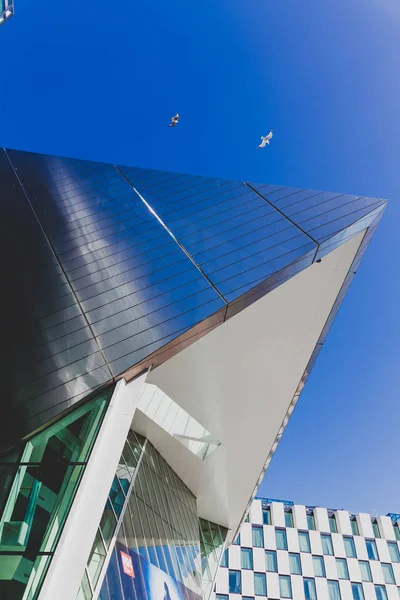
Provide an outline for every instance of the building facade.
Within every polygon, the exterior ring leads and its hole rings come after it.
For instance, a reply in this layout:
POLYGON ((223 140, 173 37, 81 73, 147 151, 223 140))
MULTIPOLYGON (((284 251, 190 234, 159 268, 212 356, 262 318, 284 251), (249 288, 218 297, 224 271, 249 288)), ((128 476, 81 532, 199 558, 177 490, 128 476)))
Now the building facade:
POLYGON ((385 208, 385 200, 262 184, 223 180, 2 149, 0 153, 0 236, 4 289, 0 299, 2 333, 0 449, 0 596, 12 600, 69 600, 90 598, 133 600, 209 598, 224 545, 231 544, 275 450, 337 312, 385 208))
POLYGON ((396 514, 394 522, 390 516, 375 517, 367 514, 351 514, 346 511, 296 505, 291 502, 284 502, 260 498, 256 498, 253 502, 247 518, 233 544, 225 550, 216 582, 216 600, 256 600, 258 596, 270 599, 317 600, 397 600, 400 596, 400 532, 396 514))
POLYGON ((0 0, 0 26, 14 14, 14 0, 0 0))

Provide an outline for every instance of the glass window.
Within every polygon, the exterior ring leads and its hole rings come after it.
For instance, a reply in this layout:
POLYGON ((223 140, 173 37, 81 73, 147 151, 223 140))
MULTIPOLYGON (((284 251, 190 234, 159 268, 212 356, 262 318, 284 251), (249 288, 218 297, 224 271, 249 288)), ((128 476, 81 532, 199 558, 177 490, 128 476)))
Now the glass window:
POLYGON ((241 572, 239 571, 230 570, 229 573, 229 593, 234 593, 241 594, 241 572))
POLYGON ((247 569, 252 570, 253 568, 253 552, 251 548, 243 548, 242 546, 241 551, 241 568, 243 569, 247 569))
POLYGON ((240 545, 240 533, 239 533, 233 542, 233 545, 240 545))
POLYGON ((353 535, 357 535, 358 537, 359 533, 358 524, 355 516, 354 516, 350 518, 351 526, 352 531, 353 535))
POLYGON ((313 556, 313 561, 314 575, 317 577, 325 577, 325 569, 324 560, 322 556, 313 556))
POLYGON ((386 589, 384 585, 375 585, 375 589, 376 599, 379 600, 387 600, 387 596, 386 589))
POLYGON ((372 525, 374 533, 375 538, 381 538, 381 536, 378 523, 376 518, 372 518, 372 525))
POLYGON ((351 584, 352 588, 353 600, 364 600, 364 596, 362 584, 360 583, 353 583, 351 584))
POLYGON ((229 596, 224 594, 216 594, 216 600, 229 600, 229 596))
POLYGON ((229 565, 229 556, 228 549, 224 549, 226 550, 223 552, 220 566, 223 567, 228 567, 229 565))
POLYGON ((249 523, 249 513, 247 513, 245 518, 244 521, 245 523, 249 523))
POLYGON ((354 541, 352 537, 344 536, 343 540, 344 542, 346 556, 350 558, 356 558, 356 553, 354 541))
POLYGON ((400 531, 398 523, 394 523, 394 529, 396 540, 400 540, 400 531))
POLYGON ((362 581, 371 582, 372 582, 372 578, 370 566, 368 561, 359 561, 359 563, 361 574, 362 581))
POLYGON ((308 513, 307 514, 307 519, 308 529, 310 530, 314 530, 316 529, 315 524, 315 517, 313 512, 312 511, 308 513))
POLYGON ((262 509, 263 519, 263 524, 267 525, 271 525, 272 524, 271 513, 269 506, 268 508, 264 508, 262 509))
POLYGON ((286 598, 290 599, 292 598, 292 594, 291 581, 290 576, 286 576, 283 575, 279 576, 279 582, 280 594, 281 598, 286 598))
POLYGON ((264 542, 263 527, 261 526, 252 526, 252 543, 253 547, 264 547, 264 542))
POLYGON ((310 553, 311 552, 309 536, 308 532, 305 532, 299 531, 298 535, 299 537, 299 547, 301 552, 306 552, 310 553))
POLYGON ((385 583, 390 584, 395 584, 394 574, 393 569, 391 564, 387 563, 382 563, 382 568, 384 576, 384 579, 385 583))
POLYGON ((323 551, 324 556, 325 555, 333 555, 333 548, 331 536, 330 534, 321 534, 321 539, 323 551))
POLYGON ((266 559, 266 571, 269 572, 277 572, 277 559, 276 552, 271 550, 267 550, 265 553, 266 559))
POLYGON ((289 553, 290 573, 293 574, 301 575, 302 573, 300 557, 300 554, 296 553, 289 553))
POLYGON ((338 581, 333 580, 329 580, 328 582, 328 586, 329 600, 341 600, 340 590, 338 581))
POLYGON ((287 539, 286 532, 284 529, 280 529, 276 528, 275 532, 277 549, 282 550, 287 550, 287 539))
POLYGON ((254 573, 254 592, 256 596, 267 596, 266 575, 265 573, 254 573))
POLYGON ((367 549, 368 557, 371 560, 379 560, 376 544, 375 540, 366 539, 366 545, 367 549))
POLYGON ((329 515, 329 521, 330 531, 333 533, 337 533, 337 527, 336 518, 334 514, 330 514, 332 515, 329 515))
POLYGON ((339 579, 349 579, 349 574, 346 559, 342 558, 336 558, 336 563, 338 575, 339 579))
POLYGON ((305 600, 317 600, 316 590, 315 583, 314 579, 310 578, 304 578, 304 590, 305 600))
POLYGON ((286 527, 294 527, 293 519, 293 515, 291 509, 285 511, 285 523, 286 527))
POLYGON ((390 555, 390 558, 392 562, 400 562, 400 555, 397 543, 395 542, 387 542, 390 555))

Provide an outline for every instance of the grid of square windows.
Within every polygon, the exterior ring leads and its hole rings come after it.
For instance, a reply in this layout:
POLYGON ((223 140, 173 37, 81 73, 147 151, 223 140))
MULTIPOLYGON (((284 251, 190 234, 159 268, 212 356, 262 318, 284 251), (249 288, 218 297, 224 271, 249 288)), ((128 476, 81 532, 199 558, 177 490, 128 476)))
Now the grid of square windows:
MULTIPOLYGON (((250 512, 251 517, 245 535, 242 529, 243 543, 247 542, 249 547, 242 546, 239 534, 234 543, 240 546, 240 571, 238 567, 238 554, 232 555, 232 568, 229 570, 229 594, 254 593, 254 596, 242 596, 242 600, 255 600, 269 597, 267 588, 274 581, 268 573, 275 573, 277 586, 279 581, 279 595, 281 599, 296 600, 299 592, 294 578, 299 577, 303 587, 304 600, 345 600, 345 589, 351 591, 352 600, 372 600, 371 592, 377 600, 393 600, 393 589, 400 592, 399 580, 400 574, 396 572, 391 563, 400 563, 400 549, 397 542, 390 540, 381 540, 382 536, 387 536, 387 530, 380 527, 380 521, 371 517, 371 523, 374 534, 373 538, 360 537, 359 517, 349 516, 346 534, 331 535, 338 533, 339 524, 342 532, 344 525, 334 512, 328 511, 326 524, 330 528, 312 534, 311 541, 309 531, 294 529, 298 523, 307 524, 309 530, 313 531, 320 527, 326 527, 318 512, 318 524, 313 510, 308 509, 303 516, 288 506, 276 511, 268 504, 250 512), (254 579, 254 592, 252 584, 247 590, 241 574, 246 571, 252 571, 254 579), (262 548, 265 556, 265 572, 260 571, 260 564, 253 548, 262 548), (313 565, 310 578, 309 563, 301 558, 303 554, 309 554, 313 565), (374 571, 373 560, 380 563, 379 571, 374 571), (327 586, 328 594, 327 598, 321 586, 327 586), (332 570, 333 561, 336 565, 335 575, 332 570), (339 553, 343 541, 344 554, 339 553), (380 562, 384 557, 391 562, 380 562), (359 565, 359 576, 355 573, 359 565), (367 555, 369 560, 363 560, 367 555), (346 587, 342 587, 347 580, 346 587)), ((231 600, 224 592, 228 591, 224 586, 219 590, 217 585, 216 600, 231 600)), ((221 566, 229 567, 229 553, 226 549, 221 560, 221 566)), ((273 593, 273 598, 277 597, 277 587, 273 593)), ((361 518, 360 527, 364 526, 361 518)))

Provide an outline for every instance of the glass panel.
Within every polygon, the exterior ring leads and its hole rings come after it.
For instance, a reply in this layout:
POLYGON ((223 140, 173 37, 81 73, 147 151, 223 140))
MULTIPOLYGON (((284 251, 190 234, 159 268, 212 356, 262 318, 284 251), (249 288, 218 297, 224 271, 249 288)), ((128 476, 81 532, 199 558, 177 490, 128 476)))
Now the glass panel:
POLYGON ((0 598, 6 600, 20 600, 24 597, 31 599, 36 598, 44 577, 51 558, 50 556, 37 556, 27 553, 23 555, 14 554, 12 555, 3 554, 0 558, 0 598), (24 596, 29 589, 28 595, 24 596))
POLYGON ((220 594, 216 594, 216 600, 229 600, 229 596, 228 595, 220 594))
POLYGON ((240 545, 240 533, 239 533, 233 542, 233 545, 240 545))
POLYGON ((371 582, 372 582, 372 578, 370 566, 368 561, 359 561, 360 568, 362 581, 371 582))
POLYGON ((347 563, 346 559, 338 558, 336 558, 336 563, 338 575, 339 579, 349 579, 349 575, 348 570, 347 563))
POLYGON ((253 552, 251 548, 241 548, 241 568, 243 569, 247 569, 252 570, 253 568, 253 552))
POLYGON ((87 567, 89 576, 93 587, 95 587, 97 583, 105 558, 106 554, 106 550, 101 538, 100 532, 98 531, 90 554, 87 567))
POLYGON ((313 556, 313 561, 314 575, 317 577, 325 577, 325 569, 324 560, 322 556, 313 556))
POLYGON ((289 553, 290 573, 293 574, 302 575, 300 556, 298 553, 289 553))
POLYGON ((271 572, 277 572, 277 559, 276 552, 271 550, 267 550, 265 554, 266 558, 266 571, 271 572))
POLYGON ((280 550, 287 550, 287 542, 286 531, 282 529, 276 529, 275 532, 277 549, 280 550))
POLYGON ((325 555, 333 555, 333 547, 331 537, 329 534, 321 534, 321 539, 323 551, 324 556, 325 555))
POLYGON ((372 522, 373 529, 375 538, 381 538, 379 527, 378 523, 376 519, 373 519, 372 522))
POLYGON ((329 518, 330 531, 333 533, 337 533, 337 525, 335 515, 330 515, 329 518))
POLYGON ((363 591, 362 584, 358 583, 353 583, 351 584, 352 588, 353 600, 364 600, 364 595, 363 591))
POLYGON ((304 590, 305 600, 317 600, 315 583, 314 579, 309 578, 305 578, 304 581, 304 590))
POLYGON ((310 545, 309 534, 306 532, 299 532, 299 543, 300 551, 310 553, 311 551, 310 545))
POLYGON ((279 580, 280 594, 281 598, 292 598, 292 594, 291 581, 289 576, 279 576, 279 580))
POLYGON ((385 583, 390 584, 395 584, 394 574, 393 569, 391 564, 386 563, 382 563, 382 568, 384 576, 384 579, 385 583))
POLYGON ((395 542, 387 542, 390 555, 390 558, 392 562, 400 562, 400 555, 397 543, 395 542))
POLYGON ((229 574, 229 593, 234 593, 241 594, 241 572, 239 571, 231 571, 230 569, 229 574))
POLYGON ((265 573, 254 573, 254 590, 255 596, 266 596, 267 594, 266 577, 265 573))
POLYGON ((351 526, 353 535, 359 535, 358 522, 357 524, 356 518, 352 518, 351 521, 351 526))
MULTIPOLYGON (((85 569, 85 571, 82 580, 81 586, 78 593, 76 600, 90 600, 92 599, 92 595, 87 574, 85 569)), ((103 593, 103 597, 105 597, 104 595, 103 593)))
POLYGON ((328 584, 329 600, 341 600, 340 590, 338 581, 330 580, 329 579, 328 584))
POLYGON ((291 511, 291 510, 289 511, 285 511, 285 523, 286 527, 294 527, 293 520, 293 515, 291 511))
POLYGON ((377 543, 373 540, 368 540, 367 538, 366 543, 368 558, 371 560, 379 560, 376 544, 377 543))
POLYGON ((356 558, 356 553, 355 546, 353 538, 344 536, 343 541, 344 539, 344 544, 345 548, 346 556, 350 558, 356 558))
POLYGON ((387 594, 385 586, 381 585, 375 585, 375 589, 376 597, 377 600, 387 600, 387 594))
POLYGON ((223 553, 220 567, 228 567, 229 565, 229 558, 228 549, 226 549, 223 553))
POLYGON ((262 509, 263 519, 263 524, 267 525, 271 525, 272 523, 271 516, 271 512, 269 508, 265 509, 262 509))
POLYGON ((264 547, 264 543, 263 528, 259 526, 252 526, 252 543, 253 547, 264 547))
POLYGON ((307 520, 308 528, 311 530, 315 530, 315 518, 313 513, 309 513, 311 514, 307 514, 307 520))
POLYGON ((395 523, 394 525, 394 529, 396 540, 400 540, 400 531, 398 523, 395 523))

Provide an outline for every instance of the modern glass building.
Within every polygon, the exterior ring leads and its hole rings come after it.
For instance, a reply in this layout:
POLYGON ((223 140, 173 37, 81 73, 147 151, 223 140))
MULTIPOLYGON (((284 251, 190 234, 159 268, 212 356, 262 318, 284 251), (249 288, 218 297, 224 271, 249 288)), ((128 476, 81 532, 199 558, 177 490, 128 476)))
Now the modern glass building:
POLYGON ((12 0, 0 0, 0 26, 14 14, 14 1, 12 0))
POLYGON ((216 581, 215 600, 256 600, 260 596, 271 599, 314 600, 398 600, 400 593, 400 539, 398 522, 389 516, 373 517, 367 514, 351 514, 346 511, 296 505, 292 503, 256 497, 235 541, 224 553, 216 581))
MULTIPOLYGON (((2 331, 0 453, 0 596, 10 600, 133 599, 196 600, 209 598, 225 545, 231 544, 263 476, 386 204, 384 200, 269 185, 217 179, 4 150, 0 150, 0 222, 3 263, 1 306, 2 331)), ((254 530, 254 547, 262 544, 262 530, 254 530)), ((232 574, 232 588, 239 588, 240 574, 232 574)), ((268 582, 259 572, 260 592, 268 582)), ((250 564, 251 553, 243 553, 243 564, 250 564)))

